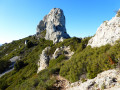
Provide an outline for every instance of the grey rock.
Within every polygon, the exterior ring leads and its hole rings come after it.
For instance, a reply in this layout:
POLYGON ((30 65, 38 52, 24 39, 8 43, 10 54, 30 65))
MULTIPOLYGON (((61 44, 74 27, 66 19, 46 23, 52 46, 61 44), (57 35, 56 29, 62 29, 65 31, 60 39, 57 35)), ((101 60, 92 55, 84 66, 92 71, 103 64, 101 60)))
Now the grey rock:
POLYGON ((69 59, 71 58, 74 53, 74 51, 73 53, 70 49, 70 46, 66 47, 67 46, 62 46, 64 47, 57 48, 54 53, 53 56, 54 60, 55 59, 61 55, 63 54, 64 55, 69 59))
POLYGON ((9 60, 12 62, 17 62, 15 61, 20 60, 20 56, 15 56, 9 60))
POLYGON ((70 46, 66 47, 67 46, 62 46, 64 47, 57 48, 54 53, 54 54, 50 56, 51 55, 47 55, 47 53, 51 48, 52 47, 47 47, 43 50, 41 55, 40 56, 40 60, 38 62, 38 69, 37 73, 38 73, 42 70, 46 69, 49 65, 49 61, 52 59, 55 59, 59 57, 59 55, 60 55, 64 54, 67 58, 65 59, 70 59, 74 53, 74 51, 73 53, 70 49, 70 46))
POLYGON ((50 58, 46 53, 49 49, 50 50, 51 47, 46 47, 42 52, 41 56, 40 54, 40 59, 38 63, 38 69, 37 73, 38 73, 42 70, 48 67, 50 58))
POLYGON ((62 41, 66 38, 67 38, 71 37, 66 33, 65 22, 65 18, 64 14, 62 10, 58 8, 55 8, 50 11, 51 12, 47 15, 47 19, 46 34, 45 39, 48 40, 53 40, 53 43, 56 43, 62 41))
POLYGON ((120 17, 118 17, 118 14, 109 21, 104 21, 103 24, 101 24, 99 28, 98 28, 96 33, 94 37, 93 37, 89 40, 88 45, 90 45, 92 47, 98 47, 108 44, 114 45, 116 40, 120 39, 120 17))
MULTIPOLYGON (((105 88, 105 89, 109 90, 119 90, 120 88, 120 82, 119 84, 120 80, 120 72, 117 70, 113 69, 111 70, 105 71, 97 75, 98 76, 93 79, 90 79, 83 83, 82 82, 79 84, 76 83, 78 82, 73 83, 70 85, 69 86, 67 89, 68 90, 99 90, 97 89, 102 90, 103 85, 105 88), (112 86, 112 89, 111 88, 112 86)), ((80 82, 79 80, 78 83, 80 82)))
POLYGON ((39 35, 42 31, 46 30, 47 19, 47 15, 45 16, 44 16, 43 20, 41 20, 37 26, 36 33, 37 36, 39 36, 39 35))
POLYGON ((58 8, 53 8, 48 15, 46 15, 43 19, 43 21, 42 19, 37 27, 37 31, 36 34, 39 35, 42 31, 46 30, 46 32, 45 39, 47 40, 51 40, 54 42, 52 43, 57 43, 64 40, 64 39, 69 38, 71 37, 67 34, 65 24, 65 17, 63 12, 64 11, 58 8))
POLYGON ((39 24, 38 26, 37 24, 37 29, 36 34, 38 35, 43 31, 46 29, 46 25, 44 21, 42 19, 39 24))

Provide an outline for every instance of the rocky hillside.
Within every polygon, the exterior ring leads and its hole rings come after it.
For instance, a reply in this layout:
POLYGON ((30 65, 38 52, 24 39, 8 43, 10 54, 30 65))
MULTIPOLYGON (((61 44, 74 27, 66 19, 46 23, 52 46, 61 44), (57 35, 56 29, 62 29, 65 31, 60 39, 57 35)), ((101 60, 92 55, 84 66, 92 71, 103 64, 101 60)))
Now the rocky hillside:
POLYGON ((93 47, 99 47, 104 45, 109 44, 113 45, 114 44, 116 40, 120 39, 120 10, 118 10, 118 11, 115 17, 114 17, 109 21, 104 21, 97 30, 97 31, 94 37, 91 38, 88 44, 89 45, 93 47))
POLYGON ((66 85, 67 89, 68 90, 101 90, 105 89, 112 90, 120 90, 120 71, 118 70, 107 70, 109 71, 105 71, 97 75, 98 76, 93 79, 87 80, 87 81, 82 83, 82 81, 80 81, 70 84, 69 86, 69 83, 67 87, 66 85))
POLYGON ((97 90, 104 89, 108 89, 112 88, 117 89, 120 87, 119 77, 120 61, 120 48, 119 29, 118 24, 119 26, 119 10, 117 14, 112 20, 108 21, 107 25, 106 27, 105 22, 101 26, 102 29, 98 28, 98 33, 93 37, 80 38, 74 37, 70 38, 66 31, 65 24, 65 17, 62 9, 56 8, 55 8, 51 10, 49 14, 44 17, 37 26, 37 32, 36 34, 7 44, 3 44, 0 48, 0 90, 67 90, 65 89, 72 90, 90 90, 94 89, 97 90), (108 41, 114 40, 114 44, 103 42, 106 38, 109 39, 108 41), (107 31, 105 31, 109 29, 110 31, 110 35, 108 35, 107 31), (114 35, 113 39, 111 39, 113 34, 114 35), (97 45, 95 40, 98 40, 97 45), (105 33, 104 35, 102 34, 105 33), (105 38, 102 37, 104 36, 105 38))

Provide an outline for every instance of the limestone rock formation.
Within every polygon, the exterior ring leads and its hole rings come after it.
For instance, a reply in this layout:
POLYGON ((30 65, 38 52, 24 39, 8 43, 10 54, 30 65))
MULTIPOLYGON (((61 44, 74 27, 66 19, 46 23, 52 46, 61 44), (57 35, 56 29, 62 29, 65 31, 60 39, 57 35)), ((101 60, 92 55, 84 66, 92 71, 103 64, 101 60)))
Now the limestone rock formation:
POLYGON ((64 39, 69 38, 71 37, 67 34, 65 24, 65 18, 64 14, 62 10, 58 8, 53 8, 48 15, 45 16, 43 20, 42 19, 37 27, 37 35, 39 35, 42 31, 46 30, 46 32, 45 39, 47 40, 51 40, 54 42, 52 43, 57 43, 64 40, 64 39))
POLYGON ((48 67, 50 58, 46 53, 49 49, 50 50, 51 47, 46 47, 42 52, 41 56, 40 54, 40 59, 38 63, 38 69, 37 73, 38 73, 42 70, 48 67))
POLYGON ((112 70, 105 71, 97 75, 98 76, 93 79, 87 80, 87 81, 83 83, 80 81, 73 83, 72 84, 67 86, 69 88, 66 90, 101 90, 105 89, 112 90, 119 90, 120 88, 120 72, 117 70, 114 69, 112 70))
POLYGON ((58 57, 60 57, 58 56, 63 54, 69 59, 70 59, 74 53, 74 51, 73 53, 70 49, 70 46, 66 47, 67 46, 62 46, 64 47, 57 48, 54 53, 53 56, 54 60, 55 59, 58 57))
POLYGON ((120 39, 120 10, 118 10, 118 11, 115 17, 114 17, 109 21, 104 21, 97 30, 97 31, 94 37, 93 37, 89 40, 88 45, 92 46, 93 47, 99 47, 103 45, 109 44, 113 45, 114 44, 116 40, 120 39))
POLYGON ((44 20, 41 20, 37 26, 36 35, 39 35, 42 31, 46 30, 46 28, 47 18, 46 17, 48 16, 46 16, 42 19, 44 20))
POLYGON ((53 55, 47 55, 47 51, 48 53, 49 51, 51 48, 52 47, 47 47, 43 50, 41 56, 40 54, 40 59, 38 63, 38 69, 37 73, 38 73, 42 70, 48 67, 49 66, 49 62, 51 59, 55 59, 59 57, 61 55, 65 55, 66 56, 66 60, 70 59, 74 53, 74 52, 70 50, 70 46, 66 47, 67 46, 62 46, 64 47, 57 48, 54 53, 53 55))

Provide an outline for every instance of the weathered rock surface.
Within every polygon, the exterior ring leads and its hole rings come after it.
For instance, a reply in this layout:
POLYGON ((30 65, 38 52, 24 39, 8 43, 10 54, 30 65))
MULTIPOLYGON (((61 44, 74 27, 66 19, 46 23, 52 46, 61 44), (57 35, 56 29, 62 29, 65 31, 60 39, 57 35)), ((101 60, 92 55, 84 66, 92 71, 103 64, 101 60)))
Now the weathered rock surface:
POLYGON ((40 59, 38 63, 38 69, 37 73, 38 73, 42 70, 48 67, 50 58, 46 53, 49 49, 50 51, 50 47, 46 47, 42 52, 41 56, 40 54, 40 59))
POLYGON ((45 16, 43 20, 42 19, 37 27, 37 35, 39 35, 42 31, 46 30, 46 32, 45 39, 47 40, 51 40, 54 42, 52 43, 57 43, 64 40, 64 39, 69 38, 71 37, 67 34, 65 26, 65 18, 64 14, 62 10, 58 8, 53 8, 48 15, 45 16))
POLYGON ((108 90, 112 90, 116 89, 116 90, 120 89, 120 72, 117 70, 114 69, 112 70, 105 71, 97 75, 98 76, 93 79, 87 80, 87 81, 83 83, 80 81, 73 83, 70 85, 69 84, 67 90, 102 90, 103 88, 108 90))
POLYGON ((42 31, 46 30, 47 19, 47 15, 42 19, 44 20, 41 20, 37 26, 36 33, 36 35, 39 35, 42 31))
POLYGON ((66 47, 67 46, 62 46, 64 47, 57 48, 54 53, 54 54, 50 56, 51 55, 47 55, 47 51, 49 51, 51 47, 47 47, 43 50, 41 56, 40 54, 40 59, 38 63, 38 69, 37 73, 38 73, 42 70, 48 67, 49 66, 49 62, 51 59, 55 59, 59 57, 61 55, 65 55, 67 60, 71 58, 74 53, 74 51, 73 53, 70 49, 70 46, 66 47))
POLYGON ((12 72, 10 71, 14 70, 14 66, 17 60, 20 60, 20 56, 14 56, 14 57, 10 59, 11 63, 8 69, 1 74, 0 73, 0 77, 1 77, 7 73, 12 72))
POLYGON ((57 43, 58 42, 63 41, 64 38, 69 38, 69 36, 66 32, 65 23, 65 18, 64 14, 62 10, 58 8, 54 8, 54 10, 53 8, 47 16, 47 24, 46 28, 47 32, 46 30, 46 35, 45 39, 49 40, 53 40, 53 43, 57 43))
POLYGON ((70 59, 74 53, 74 51, 73 53, 70 49, 70 46, 66 47, 67 46, 62 46, 64 47, 57 48, 54 53, 53 56, 54 60, 55 59, 58 57, 60 57, 58 56, 63 54, 69 59, 70 59))
POLYGON ((93 37, 89 40, 88 45, 92 46, 93 47, 99 47, 104 45, 109 44, 113 45, 114 44, 116 40, 120 39, 120 12, 119 14, 120 11, 120 10, 119 10, 116 15, 117 16, 113 17, 110 21, 104 21, 97 30, 97 31, 94 37, 93 37))

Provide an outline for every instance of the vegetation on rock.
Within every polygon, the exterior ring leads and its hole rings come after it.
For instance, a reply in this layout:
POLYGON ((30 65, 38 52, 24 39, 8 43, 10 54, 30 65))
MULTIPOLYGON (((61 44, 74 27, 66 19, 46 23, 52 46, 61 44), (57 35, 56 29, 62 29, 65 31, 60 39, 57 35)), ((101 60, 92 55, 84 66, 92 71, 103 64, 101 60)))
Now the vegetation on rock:
MULTIPOLYGON (((58 44, 53 45, 52 41, 50 41, 40 38, 40 40, 38 40, 33 36, 32 36, 16 41, 15 41, 9 44, 4 45, 1 47, 0 48, 0 53, 4 52, 3 53, 5 54, 0 54, 0 61, 4 60, 3 59, 9 62, 9 59, 16 55, 21 56, 21 60, 16 63, 15 67, 16 69, 5 75, 0 78, 0 89, 5 90, 3 89, 9 90, 13 89, 17 90, 19 89, 24 90, 35 89, 46 90, 55 88, 53 86, 54 82, 55 84, 55 78, 51 76, 56 73, 60 74, 62 76, 71 82, 74 82, 79 80, 82 79, 81 75, 85 75, 86 78, 93 78, 99 73, 105 70, 107 70, 116 67, 120 57, 120 52, 119 47, 120 49, 120 44, 118 40, 114 46, 108 45, 107 45, 100 47, 92 48, 89 46, 87 46, 88 40, 92 37, 88 37, 84 39, 75 38, 65 39, 64 42, 56 43, 58 44), (43 49, 48 46, 52 46, 51 47, 50 51, 46 52, 47 54, 52 55, 56 49, 56 48, 64 46, 70 46, 72 51, 76 52, 74 54, 70 60, 66 60, 66 58, 64 55, 60 55, 57 59, 50 60, 49 65, 49 66, 47 69, 43 70, 38 74, 37 73, 37 63, 39 59, 39 55, 41 54, 43 49), (31 47, 27 48, 25 44, 24 43, 25 40, 28 40, 35 44, 31 47), (6 50, 3 48, 8 48, 6 47, 10 47, 6 50), (7 53, 9 55, 4 55, 7 53)), ((3 66, 0 67, 4 68, 3 66)))

